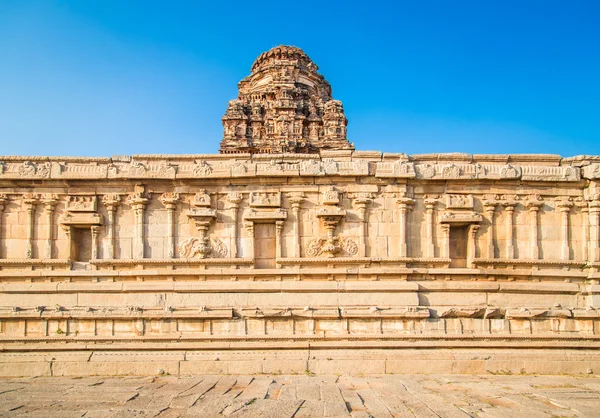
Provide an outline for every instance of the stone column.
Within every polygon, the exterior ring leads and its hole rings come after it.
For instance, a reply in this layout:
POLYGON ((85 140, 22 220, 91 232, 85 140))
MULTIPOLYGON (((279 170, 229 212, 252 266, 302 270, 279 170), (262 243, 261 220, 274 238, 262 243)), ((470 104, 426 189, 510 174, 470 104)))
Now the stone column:
POLYGON ((539 225, 538 220, 539 216, 539 212, 542 205, 542 202, 535 200, 531 200, 527 202, 526 207, 528 208, 530 216, 530 226, 531 230, 530 245, 531 252, 530 253, 530 259, 539 259, 540 252, 539 251, 539 225))
POLYGON ((238 258, 238 221, 237 223, 239 206, 243 198, 241 193, 237 192, 233 192, 228 195, 228 200, 230 204, 232 222, 231 223, 231 245, 230 258, 238 258))
POLYGON ((301 204, 304 199, 304 194, 301 192, 289 193, 289 200, 292 205, 292 212, 294 220, 293 226, 294 242, 293 249, 294 247, 293 257, 301 257, 301 243, 300 245, 301 237, 301 233, 300 229, 301 227, 300 210, 301 204))
POLYGON ((246 251, 244 252, 248 254, 248 258, 254 259, 254 253, 255 255, 254 246, 254 222, 250 221, 246 221, 244 225, 246 229, 249 236, 249 238, 246 242, 246 251))
POLYGON ((570 260, 569 237, 569 212, 574 203, 567 201, 562 201, 557 203, 557 207, 561 213, 561 260, 570 260))
POLYGON ((46 215, 47 229, 47 236, 45 244, 45 251, 44 258, 49 259, 53 259, 53 247, 52 245, 53 241, 54 217, 54 213, 58 200, 55 196, 45 196, 42 201, 44 207, 44 211, 46 215))
POLYGON ((514 247, 514 238, 513 234, 514 224, 514 211, 516 206, 516 202, 509 201, 503 203, 505 208, 506 216, 506 259, 513 259, 515 254, 514 247))
POLYGON ((29 259, 33 259, 33 243, 34 229, 35 227, 34 222, 34 218, 36 206, 38 204, 38 200, 36 196, 29 194, 23 196, 23 203, 27 212, 27 228, 26 239, 25 258, 29 259))
POLYGON ((594 262, 600 261, 600 200, 594 200, 589 203, 589 214, 590 234, 589 261, 594 262))
POLYGON ((179 193, 163 193, 159 199, 164 206, 167 210, 167 258, 175 258, 175 245, 174 241, 175 231, 175 224, 174 219, 176 207, 179 199, 179 193))
MULTIPOLYGON (((3 213, 6 206, 8 202, 8 197, 4 194, 0 194, 0 248, 1 250, 2 236, 2 227, 3 213)), ((1 252, 0 255, 0 259, 4 257, 3 256, 1 252)))
POLYGON ((358 193, 354 200, 354 204, 358 207, 359 218, 361 225, 359 230, 359 234, 358 257, 366 257, 366 238, 368 234, 367 211, 367 205, 371 202, 370 194, 362 193, 358 193))
POLYGON ((98 239, 100 231, 100 227, 95 225, 91 226, 92 244, 91 259, 93 260, 97 260, 98 258, 98 253, 99 241, 98 239))
POLYGON ((467 256, 467 266, 474 268, 473 262, 476 256, 477 245, 476 238, 477 231, 479 230, 480 226, 476 224, 471 224, 469 227, 469 235, 468 239, 469 239, 467 251, 468 251, 467 256))
POLYGON ((106 258, 114 259, 116 258, 115 245, 115 215, 118 207, 120 203, 120 196, 117 194, 112 194, 108 195, 104 195, 102 201, 106 208, 108 215, 108 221, 106 226, 107 230, 107 253, 106 258))
POLYGON ((434 212, 437 200, 428 198, 424 200, 426 210, 425 214, 426 222, 426 249, 425 253, 428 258, 435 258, 435 245, 433 232, 434 230, 434 212))
POLYGON ((487 256, 489 260, 495 258, 494 229, 494 216, 496 207, 498 203, 495 201, 488 200, 483 202, 485 214, 488 221, 488 230, 486 246, 487 248, 487 256))
POLYGON ((133 259, 144 259, 144 210, 149 199, 145 198, 141 193, 135 193, 128 198, 128 202, 134 212, 135 221, 134 223, 135 227, 134 250, 132 256, 133 259))
POLYGON ((399 208, 399 257, 403 258, 408 256, 407 231, 408 222, 407 221, 407 217, 408 213, 412 208, 414 201, 412 198, 405 197, 401 197, 397 199, 397 203, 399 208))
MULTIPOLYGON (((283 221, 276 221, 276 261, 280 260, 282 256, 282 234, 284 223, 283 221)), ((280 268, 280 264, 276 264, 276 268, 280 268)))
POLYGON ((443 241, 441 255, 442 258, 449 258, 450 256, 450 225, 445 223, 440 226, 442 227, 443 241))
POLYGON ((579 202, 577 206, 581 209, 582 219, 582 249, 581 247, 582 255, 582 261, 588 261, 588 243, 590 239, 589 215, 589 209, 586 201, 582 201, 584 202, 579 202))

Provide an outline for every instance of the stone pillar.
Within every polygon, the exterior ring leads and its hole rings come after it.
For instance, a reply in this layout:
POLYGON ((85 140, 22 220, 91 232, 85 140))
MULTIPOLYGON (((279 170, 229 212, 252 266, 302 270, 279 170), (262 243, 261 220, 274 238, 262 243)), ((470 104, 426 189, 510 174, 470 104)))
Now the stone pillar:
MULTIPOLYGON (((276 221, 276 261, 280 260, 282 256, 282 234, 284 223, 283 221, 276 221)), ((276 268, 280 268, 280 264, 276 264, 276 268)))
POLYGON ((54 218, 54 214, 55 210, 58 200, 55 196, 45 196, 42 201, 44 207, 44 211, 46 215, 47 229, 47 236, 45 244, 45 249, 44 258, 49 259, 53 259, 53 240, 54 218))
POLYGON ((467 254, 467 266, 474 268, 473 262, 476 257, 477 244, 476 237, 477 231, 479 230, 480 226, 476 224, 471 224, 469 227, 469 232, 467 254))
POLYGON ((247 221, 244 225, 246 229, 249 236, 249 240, 246 240, 246 244, 245 253, 248 254, 248 258, 254 259, 255 252, 254 247, 254 223, 251 221, 247 221))
POLYGON ((569 235, 569 212, 574 203, 567 201, 562 201, 557 203, 557 207, 561 213, 561 260, 570 260, 569 235))
POLYGON ((135 259, 144 259, 144 211, 145 207, 149 200, 140 193, 135 193, 128 198, 128 202, 133 209, 135 218, 134 222, 135 234, 132 258, 135 259))
POLYGON ((163 193, 159 199, 164 206, 167 210, 167 258, 175 258, 175 244, 174 240, 175 234, 175 224, 174 220, 177 203, 179 199, 179 193, 163 193))
POLYGON ((449 258, 450 256, 450 225, 448 224, 442 224, 442 228, 443 240, 441 255, 442 258, 449 258))
POLYGON ((542 202, 535 200, 531 200, 527 202, 526 207, 528 208, 530 216, 530 226, 531 230, 530 243, 530 259, 539 259, 540 252, 539 249, 539 224, 538 220, 539 216, 539 212, 542 205, 542 202))
POLYGON ((589 220, 589 209, 586 201, 582 201, 584 202, 579 202, 577 206, 581 209, 582 219, 582 236, 581 238, 582 242, 582 246, 581 251, 582 257, 581 261, 588 261, 588 243, 590 239, 590 234, 589 236, 590 231, 589 220))
POLYGON ((301 192, 296 192, 294 193, 290 193, 289 200, 292 205, 292 212, 294 220, 293 227, 294 241, 293 250, 293 256, 298 258, 301 257, 301 243, 300 245, 301 237, 301 227, 300 210, 301 204, 304 199, 304 194, 301 192))
POLYGON ((589 261, 594 262, 600 261, 600 200, 594 200, 589 203, 589 214, 590 234, 589 261))
POLYGON ((426 249, 425 253, 427 258, 435 258, 435 245, 433 232, 434 230, 434 212, 437 201, 434 199, 428 199, 430 198, 424 200, 426 210, 425 214, 426 222, 426 249))
POLYGON ((98 258, 99 239, 98 239, 100 231, 100 227, 95 225, 91 227, 92 242, 91 255, 91 259, 93 260, 97 260, 98 258))
POLYGON ((33 245, 34 227, 35 229, 34 220, 35 210, 38 203, 38 198, 30 194, 28 194, 23 196, 23 203, 27 212, 27 228, 26 239, 25 258, 29 259, 33 259, 33 245))
POLYGON ((488 230, 486 246, 487 248, 487 258, 491 259, 495 258, 494 229, 494 216, 496 207, 498 203, 495 201, 488 200, 483 202, 485 214, 488 221, 488 230))
MULTIPOLYGON (((6 206, 8 202, 8 199, 6 195, 2 194, 0 194, 0 249, 1 251, 2 235, 2 227, 3 213, 6 206)), ((0 253, 0 259, 4 257, 3 256, 1 252, 0 253)))
POLYGON ((408 257, 407 230, 408 223, 407 218, 408 213, 412 208, 414 201, 413 199, 406 197, 401 197, 397 199, 397 203, 399 208, 399 258, 408 257))
POLYGON ((112 194, 108 195, 104 195, 102 199, 107 211, 108 215, 108 221, 106 226, 107 230, 107 253, 106 258, 114 259, 116 258, 115 243, 115 217, 117 209, 120 203, 120 196, 117 194, 112 194))
POLYGON ((361 225, 359 230, 359 234, 358 257, 366 257, 366 238, 368 234, 367 211, 367 205, 371 202, 370 194, 364 193, 358 193, 354 200, 354 204, 358 207, 359 218, 361 225))
POLYGON ((230 258, 238 258, 238 221, 237 223, 239 206, 242 200, 242 194, 238 192, 233 192, 228 195, 228 200, 230 204, 232 222, 231 223, 231 245, 230 258))
POLYGON ((505 258, 509 259, 513 259, 515 254, 514 247, 514 237, 513 233, 514 227, 514 211, 516 206, 516 202, 507 201, 503 203, 505 208, 506 216, 506 256, 505 258))

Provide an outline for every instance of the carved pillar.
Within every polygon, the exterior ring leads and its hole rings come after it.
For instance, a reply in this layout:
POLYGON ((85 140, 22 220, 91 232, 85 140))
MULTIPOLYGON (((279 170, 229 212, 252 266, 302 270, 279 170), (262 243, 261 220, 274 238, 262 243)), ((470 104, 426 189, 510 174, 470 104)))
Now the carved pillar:
MULTIPOLYGON (((282 256, 282 234, 284 223, 283 221, 276 221, 276 260, 280 260, 282 256)), ((280 266, 278 263, 277 265, 278 269, 280 266)))
POLYGON ((107 235, 107 251, 106 258, 114 259, 116 258, 115 243, 115 217, 117 209, 120 203, 120 196, 117 194, 112 194, 108 195, 104 195, 102 201, 106 208, 108 214, 107 235))
MULTIPOLYGON (((6 195, 2 194, 0 194, 0 249, 1 251, 2 235, 3 213, 6 206, 8 202, 8 199, 6 195)), ((0 259, 4 257, 3 256, 1 252, 0 253, 0 259)))
POLYGON ((514 247, 514 237, 513 233, 514 227, 514 211, 516 206, 516 202, 504 202, 503 204, 505 208, 506 216, 505 223, 506 221, 506 259, 513 259, 515 254, 514 247))
POLYGON ((441 257, 444 258, 449 258, 450 256, 450 225, 448 224, 442 224, 441 226, 442 230, 443 240, 441 251, 441 257))
POLYGON ((590 239, 589 213, 589 209, 586 201, 578 202, 578 206, 581 210, 582 218, 582 238, 581 236, 582 241, 581 246, 582 244, 581 252, 582 256, 581 261, 588 261, 588 243, 590 239))
POLYGON ((163 193, 159 199, 164 206, 167 210, 167 258, 174 258, 175 254, 175 245, 174 241, 175 231, 175 224, 174 219, 177 203, 179 199, 179 193, 168 193, 163 193))
POLYGON ((471 224, 469 227, 469 235, 468 239, 469 239, 467 251, 467 266, 474 268, 473 262, 476 257, 476 252, 477 248, 476 241, 476 234, 480 227, 479 225, 475 224, 471 224))
POLYGON ((91 255, 91 259, 94 260, 98 259, 98 257, 99 239, 98 239, 100 231, 100 227, 95 225, 91 226, 92 242, 91 255))
POLYGON ((134 247, 132 258, 137 259, 144 259, 144 210, 149 199, 145 198, 141 193, 136 193, 128 197, 128 202, 134 212, 134 224, 135 228, 134 247))
POLYGON ((53 240, 54 214, 55 209, 58 202, 57 198, 54 196, 45 196, 42 201, 44 207, 44 211, 46 215, 47 231, 47 236, 45 244, 45 249, 44 258, 49 259, 53 259, 53 251, 52 244, 53 240))
POLYGON ((590 246, 589 251, 590 253, 589 258, 591 262, 596 262, 600 261, 600 200, 594 200, 589 203, 589 213, 590 235, 590 246))
POLYGON ((238 251, 237 247, 238 241, 238 212, 239 206, 242 200, 242 194, 237 192, 233 192, 228 195, 228 201, 230 202, 231 216, 232 220, 231 225, 231 248, 230 255, 233 259, 238 257, 238 251))
POLYGON ((34 195, 29 194, 23 196, 23 203, 27 212, 27 230, 26 239, 25 258, 29 259, 33 258, 33 250, 34 222, 34 218, 36 206, 38 204, 38 200, 34 195))
POLYGON ((561 213, 561 260, 570 260, 569 237, 569 212, 574 203, 567 201, 562 201, 557 203, 557 206, 561 213))
POLYGON ((359 242, 358 257, 366 257, 366 238, 368 234, 367 211, 367 206, 371 201, 370 194, 366 193, 358 193, 354 199, 354 203, 358 209, 361 226, 359 230, 359 242))
POLYGON ((494 216, 497 202, 488 200, 483 202, 485 214, 488 221, 488 230, 486 246, 487 248, 487 258, 491 259, 495 258, 494 229, 494 216))
POLYGON ((249 236, 249 238, 246 242, 246 249, 245 253, 248 254, 248 258, 254 259, 255 250, 254 247, 254 222, 250 221, 248 221, 244 223, 245 227, 249 236))
POLYGON ((401 197, 397 199, 397 203, 399 208, 399 257, 408 257, 407 230, 408 223, 407 220, 407 213, 411 210, 414 203, 413 199, 406 197, 401 197))
POLYGON ((531 259, 539 259, 540 252, 539 251, 539 225, 538 220, 540 207, 542 206, 542 202, 534 200, 527 201, 526 207, 528 208, 530 215, 530 226, 531 230, 530 245, 531 251, 530 255, 531 259))
POLYGON ((290 193, 289 200, 292 205, 292 210, 294 221, 293 226, 294 242, 293 246, 294 250, 293 257, 301 257, 301 252, 300 239, 301 233, 300 229, 301 227, 300 210, 301 204, 304 199, 304 194, 301 192, 297 193, 290 193))
POLYGON ((426 252, 425 250, 426 257, 433 258, 435 257, 435 247, 433 231, 434 231, 434 212, 437 201, 434 199, 426 199, 424 200, 426 210, 425 214, 426 220, 426 252))

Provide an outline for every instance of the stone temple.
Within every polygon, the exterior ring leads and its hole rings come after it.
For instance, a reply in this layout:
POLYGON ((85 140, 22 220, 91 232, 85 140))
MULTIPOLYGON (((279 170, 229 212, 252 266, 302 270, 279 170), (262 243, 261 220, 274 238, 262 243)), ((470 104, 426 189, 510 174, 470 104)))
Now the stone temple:
POLYGON ((345 110, 312 60, 299 48, 280 46, 260 55, 223 115, 224 134, 218 155, 139 155, 109 158, 0 156, 0 376, 129 374, 292 373, 598 373, 600 369, 600 156, 429 154, 421 155, 357 151, 348 140, 345 110))

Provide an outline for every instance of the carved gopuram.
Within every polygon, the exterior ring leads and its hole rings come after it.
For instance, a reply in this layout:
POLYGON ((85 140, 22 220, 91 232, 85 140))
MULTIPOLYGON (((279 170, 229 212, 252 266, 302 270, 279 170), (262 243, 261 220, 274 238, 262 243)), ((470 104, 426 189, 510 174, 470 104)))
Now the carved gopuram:
POLYGON ((355 150, 346 138, 346 122, 341 103, 332 99, 331 89, 310 59, 298 48, 278 47, 258 57, 249 76, 240 83, 239 98, 229 104, 223 122, 225 131, 219 155, 137 155, 117 158, 39 157, 0 156, 0 374, 5 376, 114 374, 287 373, 600 373, 600 157, 542 155, 396 154, 355 150))

